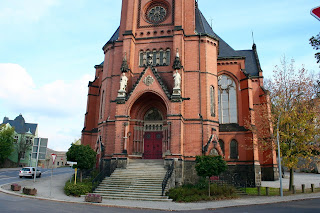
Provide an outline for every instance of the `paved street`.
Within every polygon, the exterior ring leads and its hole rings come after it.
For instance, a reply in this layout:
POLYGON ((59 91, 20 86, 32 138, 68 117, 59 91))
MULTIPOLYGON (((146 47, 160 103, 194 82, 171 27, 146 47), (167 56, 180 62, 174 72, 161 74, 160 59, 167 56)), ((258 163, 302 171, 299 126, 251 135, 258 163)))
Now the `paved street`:
MULTIPOLYGON (((274 196, 264 197, 266 196, 243 197, 233 200, 227 200, 207 202, 191 203, 157 202, 130 200, 122 200, 104 199, 100 205, 84 203, 84 197, 69 197, 64 194, 63 189, 65 182, 69 180, 73 170, 69 168, 60 168, 54 170, 54 176, 51 183, 51 170, 43 170, 43 176, 37 179, 35 184, 31 178, 18 178, 18 169, 11 169, 7 171, 0 169, 0 183, 4 184, 0 189, 5 193, 0 193, 0 212, 19 212, 23 210, 25 212, 44 212, 48 213, 53 212, 118 212, 160 212, 169 211, 192 212, 292 212, 317 212, 320 208, 320 193, 305 194, 286 196, 282 198, 278 196, 274 196), (24 195, 20 192, 11 192, 9 183, 18 182, 23 187, 36 188, 38 191, 37 195, 31 198, 24 195)), ((320 182, 319 179, 320 175, 308 174, 297 174, 296 177, 297 182, 303 182, 308 184, 307 180, 315 184, 320 182)), ((276 186, 279 184, 275 181, 267 183, 276 186)))
MULTIPOLYGON (((0 185, 2 185, 8 183, 18 182, 30 179, 32 178, 19 178, 19 170, 22 168, 12 168, 10 169, 1 169, 0 172, 0 185)), ((54 171, 53 175, 58 175, 72 172, 72 169, 68 167, 66 167, 62 168, 54 169, 54 171)), ((45 178, 51 176, 51 169, 41 169, 42 175, 41 179, 42 178, 45 178)))
MULTIPOLYGON (((0 193, 0 204, 2 213, 28 212, 37 213, 55 213, 59 212, 64 213, 84 213, 88 212, 93 213, 103 212, 110 213, 125 213, 129 212, 136 213, 140 212, 145 213, 156 213, 165 212, 167 211, 135 209, 120 208, 92 205, 72 203, 55 202, 51 201, 41 200, 26 198, 19 197, 0 193)), ((183 211, 177 211, 183 213, 200 213, 205 212, 220 213, 238 212, 245 213, 256 213, 256 212, 260 213, 270 212, 285 213, 298 212, 309 213, 319 212, 320 206, 320 199, 310 199, 312 200, 295 201, 291 202, 261 205, 235 207, 207 210, 183 211)))

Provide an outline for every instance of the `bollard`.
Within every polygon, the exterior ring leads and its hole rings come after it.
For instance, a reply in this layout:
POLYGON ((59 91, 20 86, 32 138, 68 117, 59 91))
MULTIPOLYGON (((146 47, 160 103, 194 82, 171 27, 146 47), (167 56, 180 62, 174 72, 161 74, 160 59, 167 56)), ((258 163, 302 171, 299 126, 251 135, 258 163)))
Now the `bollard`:
POLYGON ((314 184, 311 184, 311 191, 314 192, 314 184))
POLYGON ((294 184, 292 187, 292 193, 295 194, 296 194, 296 189, 294 184))
POLYGON ((269 187, 266 187, 266 196, 269 196, 269 187))
POLYGON ((305 193, 305 184, 300 185, 302 186, 302 193, 305 193))
POLYGON ((262 195, 261 194, 261 186, 258 186, 257 188, 258 192, 258 196, 262 195))

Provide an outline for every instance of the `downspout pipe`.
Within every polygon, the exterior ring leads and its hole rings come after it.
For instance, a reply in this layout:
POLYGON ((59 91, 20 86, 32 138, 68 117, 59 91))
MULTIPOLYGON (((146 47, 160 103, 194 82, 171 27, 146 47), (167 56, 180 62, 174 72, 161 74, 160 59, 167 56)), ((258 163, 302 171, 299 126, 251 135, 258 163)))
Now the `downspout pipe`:
POLYGON ((201 140, 202 144, 201 148, 202 150, 202 154, 204 154, 203 151, 203 145, 204 141, 203 143, 204 138, 203 131, 203 122, 202 109, 201 111, 202 106, 201 97, 202 99, 201 92, 201 49, 200 51, 201 45, 201 33, 199 33, 199 44, 198 48, 199 60, 199 114, 201 125, 201 140))

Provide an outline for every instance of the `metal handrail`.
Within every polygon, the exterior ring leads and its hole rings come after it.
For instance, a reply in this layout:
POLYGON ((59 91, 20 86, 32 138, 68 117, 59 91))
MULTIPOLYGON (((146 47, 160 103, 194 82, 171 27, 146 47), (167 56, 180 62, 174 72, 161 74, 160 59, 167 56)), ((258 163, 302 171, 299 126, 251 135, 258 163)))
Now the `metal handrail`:
POLYGON ((172 165, 169 165, 168 169, 162 183, 162 195, 160 196, 164 196, 164 192, 167 185, 168 181, 171 177, 174 169, 174 161, 170 164, 172 165))
POLYGON ((94 191, 97 187, 107 175, 108 171, 107 169, 103 169, 92 181, 92 192, 94 192, 94 191))

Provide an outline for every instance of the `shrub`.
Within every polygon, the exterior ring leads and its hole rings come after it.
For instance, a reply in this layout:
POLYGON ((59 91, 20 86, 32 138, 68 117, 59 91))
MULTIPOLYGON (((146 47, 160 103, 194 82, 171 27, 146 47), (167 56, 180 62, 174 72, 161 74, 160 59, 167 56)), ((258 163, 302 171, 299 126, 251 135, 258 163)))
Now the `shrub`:
POLYGON ((87 181, 87 182, 78 183, 76 184, 68 182, 65 185, 64 190, 66 195, 71 196, 69 195, 80 197, 82 195, 84 195, 91 192, 92 190, 92 183, 87 181))
POLYGON ((207 184, 205 181, 201 181, 196 185, 192 185, 190 184, 168 190, 170 191, 167 194, 171 200, 172 199, 178 202, 195 202, 199 201, 218 200, 222 199, 235 198, 237 197, 235 188, 233 186, 212 184, 210 185, 211 197, 208 196, 208 191, 207 184))

